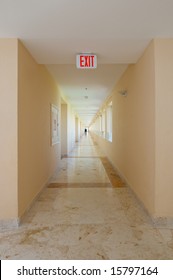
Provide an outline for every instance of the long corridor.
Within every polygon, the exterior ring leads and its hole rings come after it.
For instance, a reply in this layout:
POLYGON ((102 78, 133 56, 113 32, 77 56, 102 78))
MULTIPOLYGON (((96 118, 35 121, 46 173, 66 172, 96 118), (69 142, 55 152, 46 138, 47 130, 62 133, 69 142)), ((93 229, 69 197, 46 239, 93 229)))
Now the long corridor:
POLYGON ((89 135, 84 135, 80 142, 76 144, 75 148, 68 156, 63 158, 61 168, 53 176, 49 184, 43 191, 28 213, 23 222, 17 229, 0 233, 0 259, 89 259, 159 259, 173 259, 173 230, 154 227, 151 221, 129 188, 119 177, 115 171, 89 135))

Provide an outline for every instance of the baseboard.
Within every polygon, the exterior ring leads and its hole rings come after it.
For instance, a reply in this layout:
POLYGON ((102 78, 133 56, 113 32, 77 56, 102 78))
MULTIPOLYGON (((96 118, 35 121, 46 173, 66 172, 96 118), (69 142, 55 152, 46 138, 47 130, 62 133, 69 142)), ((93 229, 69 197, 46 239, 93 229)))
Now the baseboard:
POLYGON ((20 223, 20 219, 19 218, 16 218, 12 219, 0 220, 0 231, 12 230, 18 228, 20 223))
POLYGON ((152 217, 152 221, 155 227, 158 228, 164 228, 173 229, 173 218, 169 217, 152 217))

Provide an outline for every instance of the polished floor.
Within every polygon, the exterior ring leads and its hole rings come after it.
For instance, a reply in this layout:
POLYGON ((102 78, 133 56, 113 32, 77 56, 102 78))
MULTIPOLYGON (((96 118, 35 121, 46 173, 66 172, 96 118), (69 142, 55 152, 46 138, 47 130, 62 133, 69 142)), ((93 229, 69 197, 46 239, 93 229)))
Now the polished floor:
POLYGON ((38 199, 30 210, 21 226, 17 229, 0 233, 0 259, 57 259, 70 260, 76 259, 83 260, 100 259, 104 260, 123 259, 173 259, 173 230, 166 228, 155 228, 146 213, 128 188, 115 171, 89 135, 84 136, 69 156, 62 159, 62 163, 60 171, 55 173, 48 187, 43 191, 38 199))

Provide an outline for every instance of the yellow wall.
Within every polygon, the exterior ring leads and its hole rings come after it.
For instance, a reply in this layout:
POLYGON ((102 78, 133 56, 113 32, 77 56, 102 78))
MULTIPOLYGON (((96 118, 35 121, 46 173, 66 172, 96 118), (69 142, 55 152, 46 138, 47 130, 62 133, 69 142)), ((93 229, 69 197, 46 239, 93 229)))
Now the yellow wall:
POLYGON ((112 143, 104 139, 99 139, 99 142, 104 151, 114 165, 119 171, 151 214, 154 215, 154 199, 155 189, 154 185, 155 173, 155 97, 155 83, 154 54, 154 43, 152 42, 138 62, 134 65, 130 65, 117 84, 112 94, 113 108, 113 139, 112 143), (124 97, 118 93, 124 89, 128 91, 127 97, 124 97))
POLYGON ((60 160, 60 143, 53 146, 50 145, 50 103, 60 107, 60 96, 55 82, 45 67, 46 66, 38 65, 21 43, 19 41, 18 60, 19 65, 18 88, 19 99, 18 110, 19 117, 18 120, 18 135, 19 140, 18 144, 19 158, 18 162, 19 166, 18 176, 19 178, 19 190, 18 194, 19 200, 19 216, 21 216, 30 205, 33 200, 41 190, 57 167, 60 160))
POLYGON ((67 155, 67 133, 68 135, 67 128, 67 104, 61 104, 61 156, 63 156, 67 155))
POLYGON ((173 217, 173 39, 156 39, 155 42, 155 55, 156 89, 156 195, 156 216, 160 216, 173 217))
POLYGON ((67 145, 67 153, 70 153, 74 147, 75 143, 75 116, 74 111, 72 107, 68 102, 67 104, 67 140, 68 138, 67 145))
POLYGON ((152 41, 142 56, 136 64, 129 66, 117 84, 113 93, 113 141, 112 143, 98 136, 94 136, 97 141, 114 165, 120 172, 145 206, 148 211, 154 219, 160 218, 173 218, 173 205, 172 201, 173 195, 173 173, 172 169, 173 165, 173 39, 157 39, 152 41), (126 89, 128 92, 127 97, 120 96, 119 91, 126 89))
MULTIPOLYGON (((60 166, 61 150, 61 143, 51 146, 51 131, 50 122, 51 118, 50 105, 53 104, 59 108, 59 113, 61 113, 61 97, 55 81, 45 67, 36 63, 36 62, 21 42, 16 39, 0 39, 0 127, 1 131, 0 144, 1 149, 0 164, 1 175, 0 178, 0 223, 6 226, 17 225, 18 221, 29 207, 53 174, 54 171, 60 166)), ((68 146, 66 149, 71 152, 75 142, 75 116, 71 106, 67 103, 67 116, 68 146)))
POLYGON ((17 205, 18 201, 17 200, 17 39, 0 39, 0 220, 9 219, 13 219, 17 217, 17 211, 18 213, 17 205))
POLYGON ((61 147, 61 153, 62 155, 67 154, 69 154, 73 149, 75 145, 76 139, 76 134, 75 119, 76 117, 75 112, 73 108, 68 100, 64 95, 62 91, 61 92, 61 102, 62 100, 61 109, 61 142, 62 140, 61 147))
POLYGON ((129 67, 117 85, 113 97, 113 135, 115 151, 113 162, 118 168, 127 180, 129 184, 151 214, 153 215, 154 211, 154 199, 155 159, 155 85, 154 56, 154 43, 152 42, 138 62, 134 65, 129 66, 129 67), (120 89, 127 89, 128 93, 127 97, 124 97, 119 94, 120 89))
POLYGON ((75 142, 78 142, 80 139, 80 121, 78 117, 76 115, 75 120, 75 142))

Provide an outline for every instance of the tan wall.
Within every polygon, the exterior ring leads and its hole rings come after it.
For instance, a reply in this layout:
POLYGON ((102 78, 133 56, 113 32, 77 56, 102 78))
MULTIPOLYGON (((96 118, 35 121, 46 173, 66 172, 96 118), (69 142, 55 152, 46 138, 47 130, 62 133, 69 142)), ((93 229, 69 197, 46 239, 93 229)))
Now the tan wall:
POLYGON ((154 215, 154 197, 155 191, 154 187, 155 171, 155 91, 154 53, 154 43, 152 42, 138 62, 134 65, 129 66, 122 77, 117 84, 113 92, 113 143, 103 139, 99 141, 102 148, 114 165, 126 179, 129 184, 139 198, 151 214, 154 215), (126 89, 128 92, 127 98, 120 95, 119 91, 126 89))
POLYGON ((155 67, 156 77, 156 195, 156 216, 162 216, 173 217, 173 39, 156 39, 155 42, 155 59, 156 63, 155 67))
POLYGON ((19 43, 18 59, 19 65, 19 76, 18 80, 19 86, 19 120, 18 124, 19 130, 19 144, 18 142, 19 151, 19 216, 21 216, 36 196, 41 190, 57 167, 60 159, 60 145, 58 144, 51 146, 50 143, 50 104, 52 103, 60 107, 60 98, 56 84, 44 66, 38 65, 21 43, 19 43))
POLYGON ((17 39, 0 39, 0 173, 0 220, 7 219, 12 219, 16 218, 18 213, 17 202, 17 136, 17 39))
POLYGON ((75 143, 75 115, 73 109, 69 103, 67 105, 67 119, 68 117, 67 124, 67 140, 68 138, 67 145, 67 152, 69 153, 73 150, 75 143))
POLYGON ((138 62, 134 65, 129 66, 129 67, 119 82, 115 90, 113 98, 113 135, 115 151, 114 163, 119 169, 125 177, 132 188, 148 210, 152 215, 154 212, 154 194, 155 164, 155 87, 154 56, 154 43, 152 42, 138 62), (118 92, 122 89, 127 89, 128 93, 127 97, 123 97, 118 92))
POLYGON ((77 143, 80 139, 80 121, 78 117, 76 117, 75 120, 75 140, 77 143))
POLYGON ((61 153, 62 157, 63 155, 67 155, 67 104, 61 104, 61 153))

